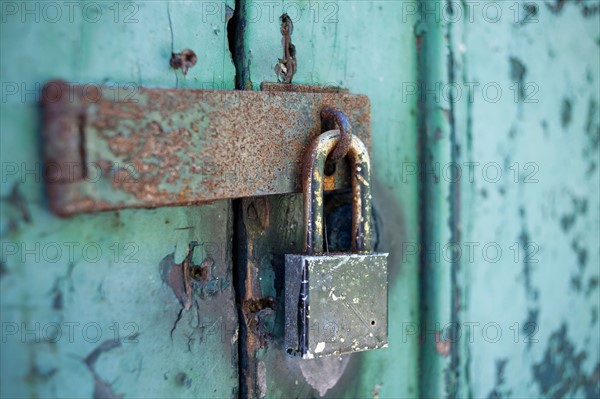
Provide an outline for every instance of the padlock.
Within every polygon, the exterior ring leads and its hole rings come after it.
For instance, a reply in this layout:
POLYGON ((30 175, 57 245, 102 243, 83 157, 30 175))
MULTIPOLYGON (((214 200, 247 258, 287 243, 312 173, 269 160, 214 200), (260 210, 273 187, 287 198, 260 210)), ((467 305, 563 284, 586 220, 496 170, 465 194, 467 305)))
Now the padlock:
POLYGON ((299 356, 308 359, 387 347, 387 253, 372 253, 370 174, 370 160, 365 146, 359 138, 353 136, 347 157, 350 157, 353 202, 352 215, 352 253, 323 253, 323 212, 324 168, 327 157, 339 140, 339 130, 332 130, 322 134, 312 142, 305 156, 303 174, 304 218, 305 226, 304 255, 285 255, 285 342, 288 354, 299 356))

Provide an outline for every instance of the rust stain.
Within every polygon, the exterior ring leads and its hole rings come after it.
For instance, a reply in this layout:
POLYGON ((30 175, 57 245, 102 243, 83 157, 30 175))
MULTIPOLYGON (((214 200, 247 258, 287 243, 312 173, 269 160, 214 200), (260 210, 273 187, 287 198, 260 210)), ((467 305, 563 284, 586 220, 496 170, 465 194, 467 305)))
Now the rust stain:
MULTIPOLYGON (((304 248, 304 253, 313 254, 323 252, 323 226, 322 219, 324 204, 323 196, 324 174, 323 166, 327 158, 339 141, 340 134, 339 130, 332 130, 322 134, 310 144, 306 152, 303 165, 304 224, 306 226, 304 248)), ((352 137, 348 155, 350 159, 353 203, 352 212, 352 252, 368 252, 372 251, 371 214, 371 163, 366 147, 358 137, 352 137)))
POLYGON ((248 341, 249 347, 254 349, 254 350, 267 347, 271 340, 271 334, 267 329, 265 325, 265 318, 274 314, 276 306, 276 300, 272 297, 266 297, 264 298, 252 298, 245 300, 242 306, 242 311, 249 334, 248 337, 248 341))
POLYGON ((328 158, 329 169, 332 170, 331 165, 340 160, 346 156, 350 147, 352 139, 352 135, 351 126, 345 114, 339 109, 332 107, 326 107, 321 110, 321 118, 322 132, 337 129, 339 130, 340 137, 334 149, 328 158))
POLYGON ((189 49, 186 49, 179 53, 172 53, 170 61, 170 65, 173 69, 178 70, 176 69, 181 69, 183 74, 186 75, 189 68, 193 67, 197 61, 197 56, 193 50, 189 49))
POLYGON ((279 92, 311 93, 335 93, 339 94, 348 93, 348 89, 343 88, 338 86, 320 86, 304 84, 296 84, 276 82, 262 82, 260 86, 260 91, 279 92))
POLYGON ((188 245, 186 256, 181 264, 175 263, 173 253, 168 255, 160 262, 159 267, 162 279, 169 285, 185 310, 190 310, 192 303, 192 269, 194 266, 192 259, 194 251, 198 243, 194 241, 188 245))
POLYGON ((294 45, 291 41, 291 35, 293 32, 293 24, 291 19, 285 12, 280 18, 281 24, 280 31, 282 35, 283 58, 280 58, 274 69, 277 76, 285 83, 290 84, 297 69, 296 50, 294 45))
MULTIPOLYGON (((371 148, 370 105, 367 96, 346 94, 340 88, 319 90, 314 86, 295 85, 299 92, 284 92, 285 84, 265 84, 265 92, 242 92, 139 88, 129 100, 122 100, 133 93, 103 87, 94 101, 80 93, 79 86, 67 86, 63 83, 50 82, 77 95, 57 98, 44 104, 45 159, 47 164, 58 165, 61 171, 74 170, 67 175, 63 173, 49 181, 50 207, 59 215, 66 216, 82 212, 197 204, 221 199, 301 192, 301 161, 310 141, 322 132, 320 110, 327 107, 334 107, 346 113, 354 134, 371 148), (85 164, 94 164, 101 175, 100 180, 93 181, 84 175, 85 164)), ((346 187, 350 182, 348 168, 338 168, 326 189, 346 187)))
POLYGON ((94 388, 93 399, 122 399, 125 395, 115 393, 110 383, 104 380, 100 377, 95 369, 95 364, 100 355, 113 349, 121 346, 121 340, 108 340, 103 342, 90 353, 83 361, 94 378, 94 388))
POLYGON ((134 136, 135 137, 125 137, 121 134, 111 137, 107 140, 111 151, 112 152, 117 155, 123 155, 128 154, 135 150, 139 142, 139 138, 134 136))
POLYGON ((215 263, 213 259, 209 257, 202 262, 199 266, 194 266, 189 268, 191 276, 194 280, 201 282, 207 282, 211 280, 211 276, 212 268, 215 263))
POLYGON ((263 197, 256 197, 252 199, 247 208, 247 219, 246 223, 251 224, 250 228, 253 228, 258 230, 263 231, 267 229, 270 223, 270 210, 267 198, 263 197))
POLYGON ((441 339, 440 334, 439 332, 436 332, 435 337, 435 348, 436 350, 441 356, 446 357, 449 355, 451 348, 451 341, 441 339))
MULTIPOLYGON (((182 306, 181 311, 186 310, 190 310, 194 302, 194 298, 200 298, 200 299, 218 294, 226 287, 228 283, 223 281, 213 275, 213 270, 215 263, 214 259, 209 256, 198 265, 193 262, 194 253, 196 248, 202 245, 195 241, 193 241, 188 244, 186 255, 183 261, 179 264, 175 263, 175 257, 174 253, 165 256, 159 264, 159 270, 162 280, 170 287, 182 306)), ((175 324, 175 326, 181 317, 180 313, 175 324)))
POLYGON ((331 191, 335 189, 335 179, 334 175, 330 175, 330 176, 325 175, 323 180, 324 190, 327 191, 331 191))

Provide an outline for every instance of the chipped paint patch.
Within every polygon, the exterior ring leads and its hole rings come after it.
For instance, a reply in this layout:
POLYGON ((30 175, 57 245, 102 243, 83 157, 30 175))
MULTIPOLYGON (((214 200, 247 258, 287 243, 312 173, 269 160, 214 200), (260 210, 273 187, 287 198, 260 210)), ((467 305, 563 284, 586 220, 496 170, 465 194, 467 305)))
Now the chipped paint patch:
POLYGON ((585 350, 577 351, 574 344, 569 340, 567 324, 563 323, 560 328, 551 334, 543 357, 540 362, 532 366, 533 375, 541 394, 546 397, 563 397, 572 396, 582 391, 586 398, 600 397, 600 364, 596 358, 596 364, 593 372, 587 375, 583 369, 583 363, 590 355, 585 350))
POLYGON ((508 362, 508 358, 496 359, 496 361, 495 386, 488 396, 489 399, 499 399, 503 397, 510 397, 512 392, 510 391, 506 392, 501 388, 504 384, 505 380, 504 375, 506 365, 508 362))
POLYGON ((322 353, 325 348, 325 342, 320 342, 316 345, 315 349, 315 353, 322 353))
POLYGON ((447 357, 450 353, 451 348, 452 344, 450 340, 444 339, 442 339, 439 332, 436 332, 435 337, 435 348, 437 353, 444 357, 447 357))

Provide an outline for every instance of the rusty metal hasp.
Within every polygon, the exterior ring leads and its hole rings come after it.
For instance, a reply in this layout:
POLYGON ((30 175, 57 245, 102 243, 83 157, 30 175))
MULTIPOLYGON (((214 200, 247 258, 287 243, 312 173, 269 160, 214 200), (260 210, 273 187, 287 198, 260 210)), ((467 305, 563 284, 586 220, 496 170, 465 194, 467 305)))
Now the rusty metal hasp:
MULTIPOLYGON (((61 81, 52 81, 43 88, 45 173, 48 186, 50 207, 57 214, 67 216, 79 213, 134 208, 188 205, 223 199, 298 192, 302 190, 300 179, 303 155, 310 142, 322 132, 320 111, 328 106, 342 110, 353 128, 352 132, 370 147, 370 103, 366 96, 341 92, 227 91, 140 88, 135 86, 105 87, 69 85, 61 81)), ((340 167, 325 183, 327 189, 349 184, 348 168, 340 167)))

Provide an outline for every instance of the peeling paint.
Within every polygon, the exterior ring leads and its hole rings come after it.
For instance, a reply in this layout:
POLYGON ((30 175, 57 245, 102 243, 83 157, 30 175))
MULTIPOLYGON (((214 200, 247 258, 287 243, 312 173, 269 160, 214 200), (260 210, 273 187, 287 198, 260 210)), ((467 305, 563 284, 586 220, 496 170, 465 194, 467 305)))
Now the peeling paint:
POLYGON ((562 99, 561 110, 561 126, 565 129, 570 125, 572 118, 572 109, 573 107, 572 100, 567 98, 562 99))
POLYGON ((192 260, 196 247, 203 245, 193 241, 188 244, 186 256, 181 264, 175 263, 175 252, 164 257, 159 264, 159 272, 162 279, 172 290, 175 295, 179 300, 185 310, 189 311, 195 298, 202 299, 213 296, 219 293, 229 286, 229 281, 214 276, 212 272, 215 262, 211 257, 206 258, 200 265, 196 265, 192 260))
POLYGON ((539 319, 538 321, 539 313, 539 308, 535 308, 533 309, 528 309, 528 313, 527 317, 524 321, 521 330, 522 334, 527 338, 523 339, 527 346, 527 349, 530 350, 531 346, 534 342, 534 339, 531 339, 539 329, 539 319))
MULTIPOLYGON (((28 201, 21 191, 20 182, 14 182, 11 190, 9 194, 3 197, 0 197, 0 201, 4 202, 9 206, 8 211, 4 218, 6 218, 0 225, 1 230, 0 233, 0 238, 3 238, 18 232, 21 226, 26 225, 31 223, 31 214, 28 201)), ((6 174, 3 178, 7 178, 6 174)))
POLYGON ((444 357, 447 357, 450 353, 452 345, 452 342, 448 339, 442 339, 439 332, 435 332, 435 338, 434 342, 437 353, 444 357))
POLYGON ((526 98, 525 87, 525 77, 527 73, 527 69, 522 60, 517 57, 512 56, 509 58, 510 68, 510 76, 513 81, 518 83, 519 91, 519 95, 522 99, 526 98))
POLYGON ((488 394, 488 399, 499 399, 505 397, 510 397, 512 396, 510 391, 505 393, 503 389, 503 384, 504 386, 505 380, 504 375, 506 366, 508 362, 508 358, 496 359, 495 385, 492 391, 488 394))
POLYGON ((525 290, 527 296, 533 300, 537 300, 539 293, 538 289, 534 288, 532 284, 533 279, 532 276, 532 270, 535 264, 536 259, 531 257, 532 249, 536 251, 536 247, 531 247, 532 240, 529 235, 526 224, 526 211, 524 207, 519 207, 519 217, 521 225, 521 232, 518 238, 519 245, 524 253, 522 264, 525 290))
POLYGON ((532 366, 532 372, 541 394, 547 397, 562 397, 573 396, 580 392, 589 398, 600 397, 600 363, 596 363, 592 373, 586 374, 583 369, 583 363, 590 355, 584 350, 578 351, 573 343, 569 340, 567 325, 563 323, 560 328, 551 334, 548 341, 543 359, 532 366))
POLYGON ((90 353, 84 360, 84 362, 94 377, 94 388, 93 399, 120 399, 124 398, 124 394, 119 394, 115 393, 110 383, 101 378, 95 370, 95 364, 99 357, 104 353, 121 346, 120 340, 109 340, 103 342, 90 353))

